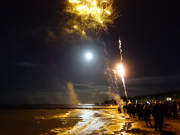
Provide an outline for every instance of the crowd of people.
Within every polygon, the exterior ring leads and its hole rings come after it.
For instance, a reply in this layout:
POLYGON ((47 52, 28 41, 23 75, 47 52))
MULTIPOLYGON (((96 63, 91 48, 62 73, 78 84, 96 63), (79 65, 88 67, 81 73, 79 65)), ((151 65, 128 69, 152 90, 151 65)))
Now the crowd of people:
MULTIPOLYGON (((178 105, 176 101, 167 101, 161 102, 151 103, 147 101, 146 103, 131 103, 127 104, 124 106, 123 107, 124 112, 128 113, 130 117, 131 117, 135 118, 137 115, 138 119, 138 120, 142 120, 145 121, 147 127, 154 127, 156 131, 159 130, 161 131, 162 130, 164 118, 171 119, 177 119, 178 117, 178 105), (152 126, 152 120, 154 120, 154 126, 152 126)), ((119 113, 121 110, 122 109, 118 109, 119 113)))

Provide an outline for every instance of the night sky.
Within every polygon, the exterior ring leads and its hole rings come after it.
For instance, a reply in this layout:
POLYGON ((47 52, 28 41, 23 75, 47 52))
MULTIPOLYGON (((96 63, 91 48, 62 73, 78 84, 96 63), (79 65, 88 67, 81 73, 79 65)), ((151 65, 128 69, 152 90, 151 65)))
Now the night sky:
POLYGON ((156 93, 171 91, 180 90, 180 62, 178 35, 175 31, 176 25, 173 21, 169 19, 170 14, 168 10, 168 0, 115 0, 117 10, 121 13, 120 18, 116 19, 113 25, 109 25, 106 32, 103 31, 96 35, 91 35, 91 39, 87 40, 81 38, 76 35, 61 34, 62 27, 64 27, 66 15, 62 12, 65 6, 62 0, 36 0, 24 1, 19 0, 8 3, 8 9, 4 9, 5 14, 7 21, 3 27, 1 37, 1 44, 3 47, 1 50, 1 69, 2 73, 1 77, 2 83, 0 90, 0 103, 31 103, 60 103, 58 104, 68 103, 68 94, 65 86, 66 82, 71 81, 79 100, 83 103, 87 103, 100 102, 108 98, 108 86, 104 74, 104 61, 105 59, 103 41, 106 45, 106 49, 108 52, 109 60, 113 66, 119 60, 118 37, 121 37, 124 53, 124 61, 126 68, 126 77, 128 96, 146 95, 156 93), (83 59, 83 53, 89 50, 94 53, 94 60, 88 62, 83 59))

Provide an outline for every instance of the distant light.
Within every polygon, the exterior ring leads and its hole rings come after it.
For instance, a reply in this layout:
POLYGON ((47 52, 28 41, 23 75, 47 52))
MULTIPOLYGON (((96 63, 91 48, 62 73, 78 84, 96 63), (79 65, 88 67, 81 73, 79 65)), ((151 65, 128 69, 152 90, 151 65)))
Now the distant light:
POLYGON ((85 54, 85 58, 88 60, 92 60, 93 58, 93 54, 90 52, 86 52, 85 54))
POLYGON ((171 97, 167 97, 166 99, 167 101, 171 101, 173 99, 171 97))
POLYGON ((138 100, 136 100, 136 105, 138 102, 138 100))
POLYGON ((145 102, 148 104, 150 104, 150 102, 148 101, 145 102))

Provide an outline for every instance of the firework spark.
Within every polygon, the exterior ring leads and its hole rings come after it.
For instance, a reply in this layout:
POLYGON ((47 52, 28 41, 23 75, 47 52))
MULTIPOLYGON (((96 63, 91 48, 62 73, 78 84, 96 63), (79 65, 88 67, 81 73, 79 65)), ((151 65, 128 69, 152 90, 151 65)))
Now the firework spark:
POLYGON ((120 75, 122 82, 125 94, 126 99, 127 97, 127 92, 125 83, 124 72, 123 59, 123 53, 121 43, 120 37, 119 39, 119 43, 120 57, 120 63, 117 67, 117 70, 120 75))
POLYGON ((114 19, 115 19, 112 6, 113 4, 113 0, 68 0, 67 3, 67 5, 66 12, 71 14, 72 16, 69 23, 71 28, 70 28, 73 32, 73 30, 79 33, 83 36, 85 37, 87 36, 86 33, 87 30, 91 30, 95 29, 96 30, 98 29, 102 29, 106 30, 108 24, 112 24, 114 19))

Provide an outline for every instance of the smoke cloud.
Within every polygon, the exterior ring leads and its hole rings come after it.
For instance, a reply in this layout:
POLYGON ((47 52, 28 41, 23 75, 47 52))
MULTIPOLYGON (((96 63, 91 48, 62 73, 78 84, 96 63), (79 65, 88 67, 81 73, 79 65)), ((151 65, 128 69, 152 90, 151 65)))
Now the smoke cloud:
POLYGON ((67 82, 66 84, 67 92, 69 100, 69 104, 73 105, 76 104, 80 103, 77 97, 74 87, 72 82, 67 82))
POLYGON ((123 101, 120 96, 119 94, 115 93, 114 93, 110 90, 106 92, 106 93, 110 99, 112 99, 117 100, 115 101, 119 104, 121 104, 123 101))

